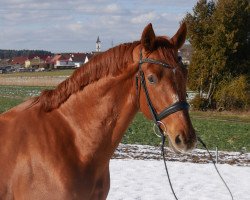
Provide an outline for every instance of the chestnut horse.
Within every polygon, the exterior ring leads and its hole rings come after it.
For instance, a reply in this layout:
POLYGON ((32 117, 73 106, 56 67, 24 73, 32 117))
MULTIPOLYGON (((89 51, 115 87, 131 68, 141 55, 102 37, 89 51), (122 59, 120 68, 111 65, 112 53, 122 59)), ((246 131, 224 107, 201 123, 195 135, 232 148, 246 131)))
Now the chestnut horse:
MULTIPOLYGON (((137 82, 139 67, 144 73, 147 90, 156 112, 160 112, 165 108, 177 102, 186 101, 186 89, 187 69, 180 64, 177 51, 183 45, 186 35, 186 25, 183 23, 172 39, 162 36, 156 37, 151 24, 144 28, 140 41, 119 45, 95 56, 86 64, 77 69, 71 76, 52 90, 43 91, 40 96, 29 100, 0 115, 0 200, 39 200, 49 199, 58 200, 81 199, 85 200, 106 199, 110 185, 109 162, 123 135, 136 113, 140 110, 147 118, 152 119, 145 93, 141 86, 142 82, 137 82), (168 64, 168 68, 150 62, 139 65, 140 55, 144 58, 151 59, 168 64)), ((195 146, 196 136, 189 117, 188 111, 184 109, 173 113, 160 121, 166 126, 165 133, 169 138, 174 149, 181 152, 191 150, 195 146)))

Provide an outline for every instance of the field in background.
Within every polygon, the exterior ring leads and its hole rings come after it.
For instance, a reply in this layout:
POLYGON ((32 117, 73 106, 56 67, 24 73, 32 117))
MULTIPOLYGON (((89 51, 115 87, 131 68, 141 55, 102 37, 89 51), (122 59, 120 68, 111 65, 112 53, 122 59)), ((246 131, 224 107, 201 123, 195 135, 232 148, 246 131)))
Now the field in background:
MULTIPOLYGON (((241 117, 235 114, 231 114, 231 119, 237 118, 237 121, 226 120, 223 116, 213 114, 213 117, 200 117, 204 114, 190 111, 190 113, 192 122, 198 135, 204 140, 207 145, 209 149, 215 149, 217 146, 219 150, 250 152, 250 118, 246 119, 244 116, 242 121, 241 117)), ((123 143, 159 145, 161 141, 153 132, 153 123, 145 119, 142 113, 138 113, 136 117, 133 122, 128 129, 126 134, 123 139, 123 143)), ((202 148, 200 145, 197 147, 202 148)))
MULTIPOLYGON (((219 150, 238 151, 245 151, 250 152, 250 117, 249 113, 242 114, 238 113, 229 113, 207 112, 191 112, 191 117, 193 124, 199 135, 202 139, 206 142, 209 149, 215 149, 217 145, 219 150)), ((141 113, 138 113, 133 122, 128 129, 123 139, 123 143, 138 144, 147 144, 157 146, 161 143, 160 138, 154 135, 152 127, 153 127, 153 123, 145 119, 141 113)), ((24 86, 0 86, 0 113, 5 111, 31 97, 39 95, 41 90, 54 88, 52 87, 24 86)))
POLYGON ((1 79, 2 78, 11 77, 40 77, 57 76, 68 76, 72 74, 74 70, 75 69, 69 69, 65 70, 57 70, 51 71, 35 72, 21 72, 5 74, 0 74, 1 79))
POLYGON ((38 96, 42 90, 47 89, 54 88, 52 87, 48 87, 30 86, 1 86, 0 84, 0 113, 4 112, 13 107, 30 98, 36 96, 38 96))
POLYGON ((53 71, 35 72, 24 72, 16 73, 4 74, 0 74, 0 85, 11 85, 30 86, 55 86, 57 85, 68 77, 72 74, 74 70, 70 69, 71 70, 57 70, 53 71))

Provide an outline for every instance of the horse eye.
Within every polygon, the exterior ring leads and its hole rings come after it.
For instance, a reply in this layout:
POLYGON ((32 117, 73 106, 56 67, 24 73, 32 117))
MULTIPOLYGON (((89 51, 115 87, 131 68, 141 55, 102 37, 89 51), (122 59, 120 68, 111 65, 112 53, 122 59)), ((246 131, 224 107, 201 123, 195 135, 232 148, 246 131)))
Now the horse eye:
POLYGON ((148 78, 147 76, 149 83, 153 84, 157 83, 158 80, 156 76, 151 74, 150 76, 149 74, 148 78))

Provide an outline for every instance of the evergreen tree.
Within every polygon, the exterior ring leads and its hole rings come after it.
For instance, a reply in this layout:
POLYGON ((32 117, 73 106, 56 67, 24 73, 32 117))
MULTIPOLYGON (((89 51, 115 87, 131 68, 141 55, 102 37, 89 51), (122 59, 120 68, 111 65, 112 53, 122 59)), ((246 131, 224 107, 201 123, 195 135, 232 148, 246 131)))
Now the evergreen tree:
POLYGON ((211 77, 209 61, 211 45, 210 39, 213 32, 212 25, 211 27, 212 19, 212 15, 214 11, 214 3, 212 2, 207 3, 207 0, 200 0, 194 8, 193 10, 194 14, 193 15, 189 13, 186 16, 184 20, 187 24, 188 28, 188 32, 187 37, 190 43, 192 44, 193 52, 191 63, 189 69, 189 85, 190 89, 197 90, 199 91, 200 95, 206 91, 208 87, 209 83, 208 77, 211 77))
POLYGON ((38 56, 48 55, 52 55, 52 53, 48 51, 40 50, 4 50, 0 49, 0 59, 10 59, 14 57, 21 56, 40 55, 38 56))
POLYGON ((220 72, 225 76, 233 77, 237 76, 241 74, 246 74, 248 69, 247 65, 249 52, 247 52, 247 47, 249 44, 247 41, 247 37, 249 33, 249 26, 250 28, 249 19, 249 6, 247 0, 219 0, 216 7, 213 17, 214 25, 214 31, 212 39, 213 44, 212 49, 212 55, 215 55, 211 59, 216 61, 221 68, 218 72, 220 72))
MULTIPOLYGON (((188 26, 188 38, 193 48, 193 54, 189 70, 189 88, 200 92, 200 97, 204 97, 201 95, 206 92, 206 98, 207 106, 211 106, 213 101, 220 102, 220 91, 225 91, 222 86, 222 85, 226 87, 226 83, 230 84, 232 80, 236 81, 237 77, 244 76, 249 76, 249 26, 249 4, 247 0, 219 0, 215 3, 213 1, 199 0, 193 10, 193 14, 188 13, 184 19, 188 26)), ((239 80, 247 80, 242 78, 239 80)))

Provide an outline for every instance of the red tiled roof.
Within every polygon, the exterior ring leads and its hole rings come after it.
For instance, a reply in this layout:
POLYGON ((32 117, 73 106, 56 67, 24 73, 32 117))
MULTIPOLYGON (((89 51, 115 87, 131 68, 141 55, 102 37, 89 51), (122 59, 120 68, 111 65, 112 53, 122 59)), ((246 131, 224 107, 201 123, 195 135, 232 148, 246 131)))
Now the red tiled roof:
POLYGON ((59 54, 54 55, 51 59, 50 62, 50 63, 54 63, 55 64, 58 59, 59 61, 59 58, 63 55, 59 54))
POLYGON ((38 58, 45 61, 48 57, 51 57, 48 55, 37 55, 33 54, 35 55, 31 55, 27 58, 30 60, 36 58, 38 58))
POLYGON ((81 63, 85 62, 86 57, 88 57, 89 60, 93 55, 94 54, 88 53, 64 53, 62 54, 56 54, 53 56, 49 58, 49 56, 46 60, 45 59, 46 63, 53 63, 55 64, 57 60, 64 61, 69 61, 70 57, 71 58, 73 62, 83 62, 81 63))
POLYGON ((60 58, 57 60, 66 60, 66 61, 70 59, 71 55, 70 57, 70 54, 62 54, 60 58))
POLYGON ((18 64, 22 65, 25 64, 25 61, 28 60, 28 57, 22 56, 17 56, 19 57, 14 57, 11 62, 11 64, 15 64, 14 65, 18 64))
POLYGON ((53 56, 47 56, 46 60, 45 58, 45 63, 52 63, 53 56))

